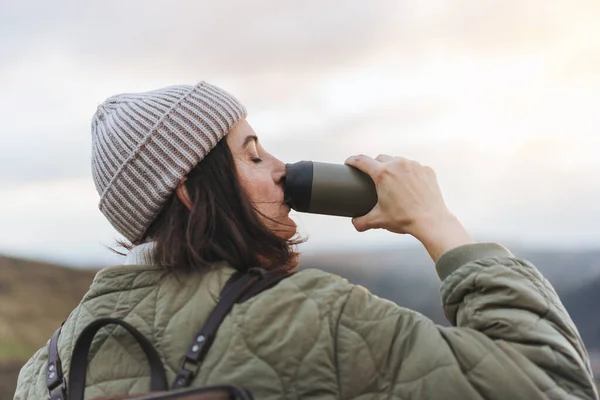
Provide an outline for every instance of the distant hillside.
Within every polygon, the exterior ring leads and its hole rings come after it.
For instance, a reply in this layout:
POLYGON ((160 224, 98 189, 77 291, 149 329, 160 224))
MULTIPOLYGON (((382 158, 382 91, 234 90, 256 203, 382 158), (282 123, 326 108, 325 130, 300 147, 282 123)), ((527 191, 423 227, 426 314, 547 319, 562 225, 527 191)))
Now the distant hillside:
POLYGON ((52 333, 68 315, 71 310, 77 305, 93 280, 96 271, 71 269, 46 263, 0 256, 0 357, 4 359, 29 357, 31 352, 45 343, 52 333))
POLYGON ((600 310, 597 305, 600 305, 600 279, 595 279, 585 284, 581 287, 571 291, 562 296, 563 303, 568 311, 571 317, 576 324, 581 335, 588 348, 600 355, 600 310))
POLYGON ((54 331, 80 301, 93 279, 96 271, 84 270, 76 270, 41 262, 0 256, 0 400, 12 399, 19 370, 24 362, 40 347, 44 345, 54 331))
MULTIPOLYGON (((346 250, 302 255, 302 264, 306 266, 321 266, 325 268, 333 267, 342 271, 350 273, 367 274, 373 270, 383 274, 388 273, 399 274, 405 279, 414 279, 438 282, 433 263, 424 248, 419 247, 393 248, 386 247, 369 251, 355 250, 346 250)), ((584 251, 565 251, 548 249, 544 250, 535 250, 510 246, 510 250, 518 257, 522 257, 534 263, 537 267, 551 283, 565 291, 577 288, 595 279, 600 277, 600 249, 584 251)))

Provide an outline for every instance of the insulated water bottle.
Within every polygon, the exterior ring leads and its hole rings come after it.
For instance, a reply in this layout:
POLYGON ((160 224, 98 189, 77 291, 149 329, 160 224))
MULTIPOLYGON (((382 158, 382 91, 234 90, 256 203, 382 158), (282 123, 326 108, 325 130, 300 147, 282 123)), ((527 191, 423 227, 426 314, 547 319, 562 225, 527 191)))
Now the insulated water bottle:
POLYGON ((341 164, 334 164, 309 161, 301 161, 296 163, 286 165, 285 194, 286 203, 293 209, 299 212, 349 217, 358 217, 366 214, 377 204, 377 194, 374 182, 368 175, 353 167, 341 164))

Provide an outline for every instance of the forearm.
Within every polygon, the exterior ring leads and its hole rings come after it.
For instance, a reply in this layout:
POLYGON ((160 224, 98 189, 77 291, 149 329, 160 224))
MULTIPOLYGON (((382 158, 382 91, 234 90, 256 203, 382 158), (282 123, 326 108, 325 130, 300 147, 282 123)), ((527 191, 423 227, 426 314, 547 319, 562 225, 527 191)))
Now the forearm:
POLYGON ((420 220, 416 223, 412 233, 423 245, 435 263, 446 253, 461 246, 475 243, 459 220, 453 215, 449 213, 445 213, 441 216, 433 218, 420 220))
POLYGON ((450 322, 457 327, 473 329, 493 340, 509 355, 516 360, 523 356, 533 366, 523 370, 535 375, 534 366, 545 372, 548 378, 567 393, 593 390, 593 380, 588 355, 577 330, 552 287, 532 264, 514 257, 508 250, 497 244, 476 244, 456 248, 440 257, 436 266, 438 273, 443 280, 441 292, 445 313, 450 322))

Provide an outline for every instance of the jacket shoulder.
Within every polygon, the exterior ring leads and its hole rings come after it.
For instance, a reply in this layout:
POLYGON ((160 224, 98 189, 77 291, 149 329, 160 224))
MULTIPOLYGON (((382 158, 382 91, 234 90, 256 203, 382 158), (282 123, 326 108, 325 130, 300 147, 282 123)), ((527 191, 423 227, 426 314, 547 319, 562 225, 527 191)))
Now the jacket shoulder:
POLYGON ((349 289, 354 286, 346 279, 340 276, 314 268, 305 268, 307 269, 302 269, 298 272, 290 277, 296 284, 312 286, 317 284, 317 287, 345 287, 349 289))
POLYGON ((357 286, 351 283, 346 279, 340 276, 316 269, 303 269, 284 281, 281 287, 286 289, 290 292, 299 292, 311 299, 318 302, 328 302, 335 301, 339 303, 340 299, 346 300, 348 296, 353 290, 357 286))

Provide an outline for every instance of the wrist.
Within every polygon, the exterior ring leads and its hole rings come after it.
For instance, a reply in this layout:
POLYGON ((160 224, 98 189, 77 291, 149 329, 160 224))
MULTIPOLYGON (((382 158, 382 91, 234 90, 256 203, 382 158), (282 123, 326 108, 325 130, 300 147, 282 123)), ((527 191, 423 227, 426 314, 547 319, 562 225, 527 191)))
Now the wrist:
POLYGON ((417 227, 414 235, 425 247, 433 261, 437 262, 442 255, 453 249, 464 245, 476 243, 470 236, 464 227, 454 215, 449 213, 443 216, 433 219, 428 222, 424 222, 417 227))

